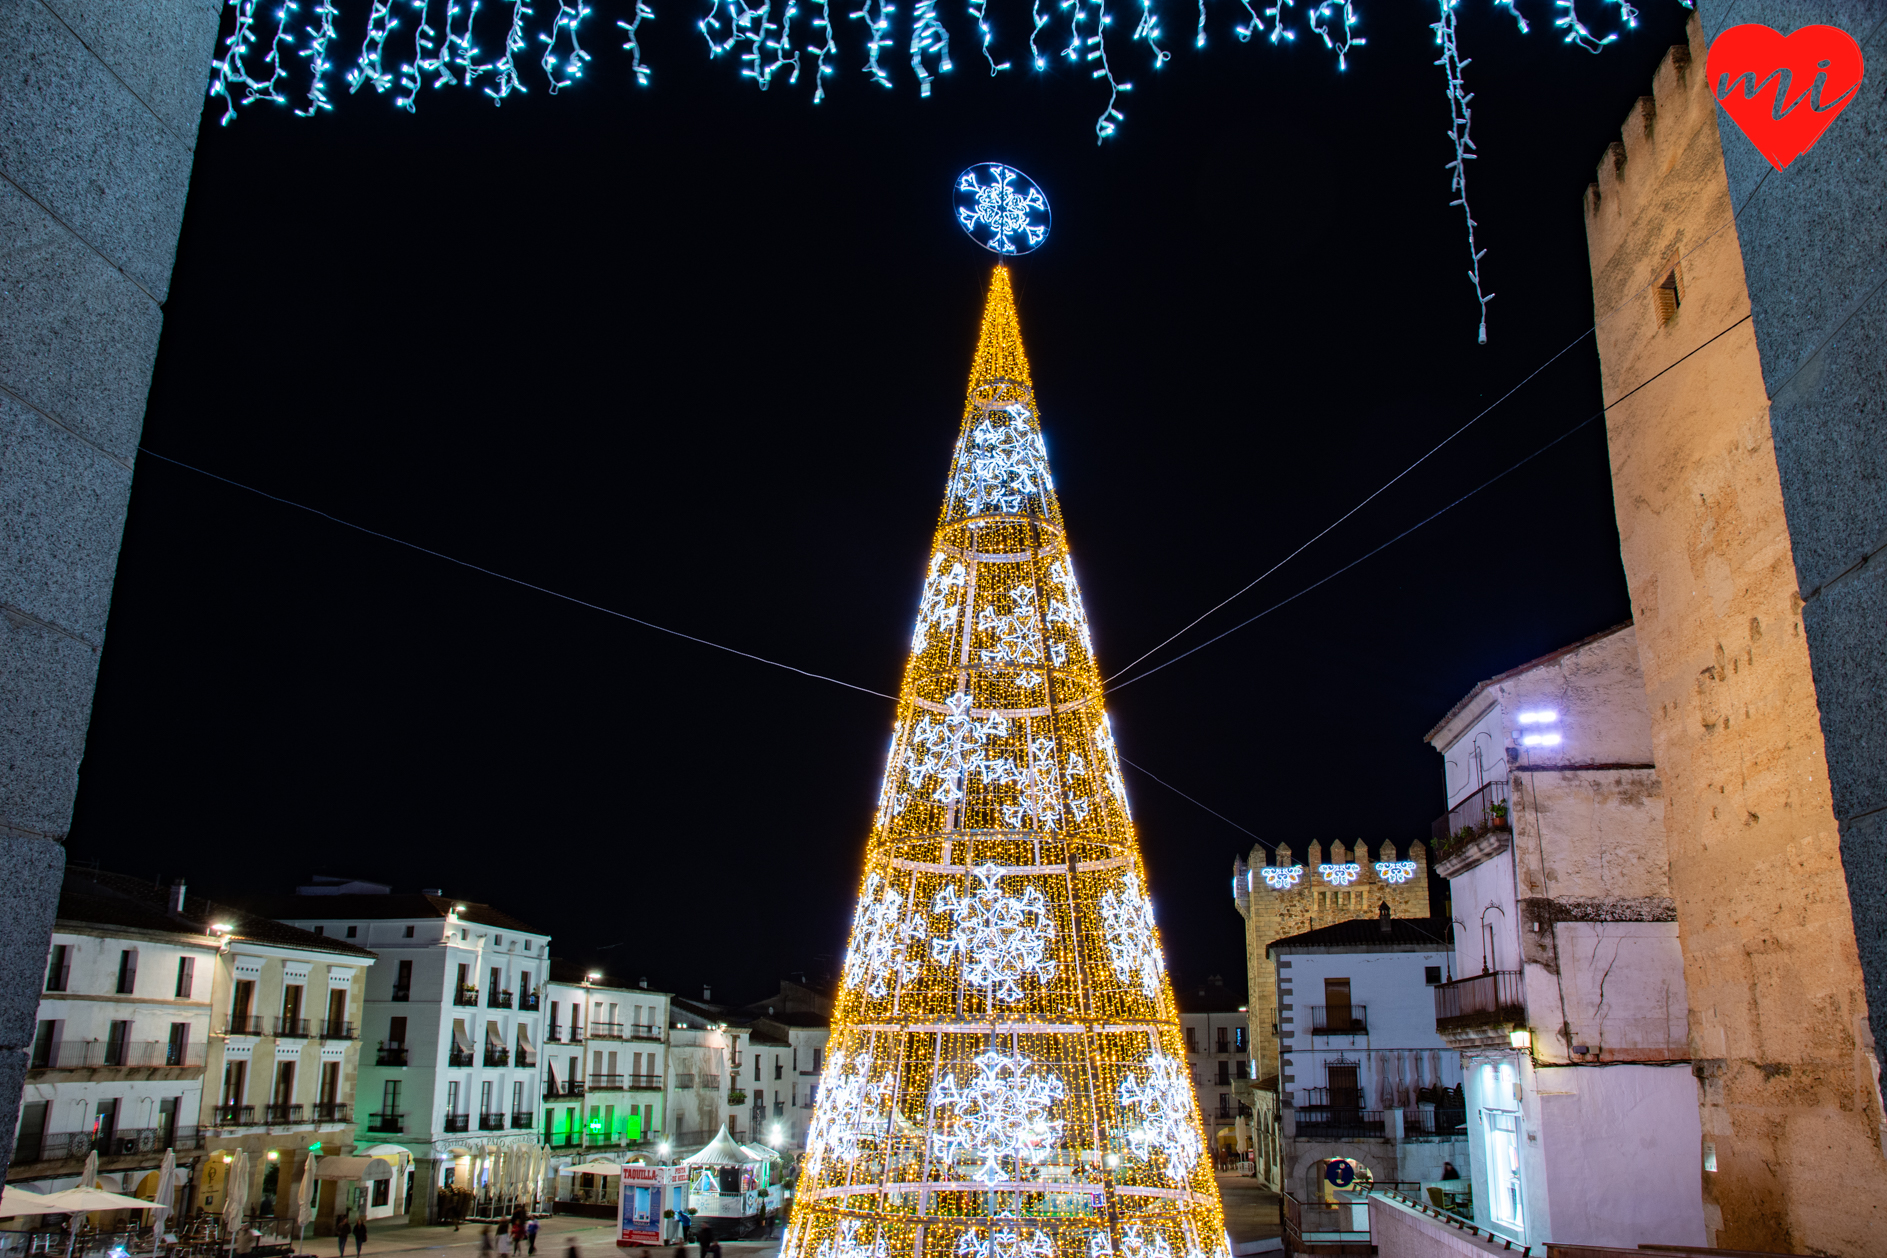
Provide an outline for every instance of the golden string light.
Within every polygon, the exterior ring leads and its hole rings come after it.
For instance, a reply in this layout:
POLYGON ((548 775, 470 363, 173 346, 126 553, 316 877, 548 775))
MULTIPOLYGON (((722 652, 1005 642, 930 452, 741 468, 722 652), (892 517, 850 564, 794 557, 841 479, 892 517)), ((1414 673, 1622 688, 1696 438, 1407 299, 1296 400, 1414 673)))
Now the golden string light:
POLYGON ((1047 462, 1007 268, 992 276, 962 422, 920 600, 817 1105, 782 1258, 1230 1258, 1221 1208, 1134 832, 1081 596, 1047 462))

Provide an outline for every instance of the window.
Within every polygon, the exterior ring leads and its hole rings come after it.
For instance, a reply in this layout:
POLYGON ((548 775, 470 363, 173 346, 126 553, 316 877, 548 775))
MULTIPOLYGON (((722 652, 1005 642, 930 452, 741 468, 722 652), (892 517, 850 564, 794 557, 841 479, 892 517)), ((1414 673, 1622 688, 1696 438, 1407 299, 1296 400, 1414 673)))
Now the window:
POLYGON ((1354 1025, 1352 1010, 1350 978, 1325 978, 1324 983, 1327 1027, 1332 1030, 1340 1028, 1347 1030, 1354 1025))
POLYGON ((524 1094, 524 1082, 515 1080, 513 1086, 512 1109, 513 1114, 520 1114, 525 1111, 524 1094))
POLYGON ((1425 971, 1425 984, 1436 985, 1442 983, 1442 966, 1426 966, 1425 971))
POLYGON ((1235 1078, 1242 1079, 1248 1077, 1248 1073, 1246 1059, 1240 1058, 1234 1060, 1234 1068, 1233 1073, 1235 1078))
POLYGON ((347 938, 356 938, 358 933, 358 927, 355 925, 347 925, 345 932, 347 938))
POLYGON ((1228 1044, 1228 1028, 1220 1025, 1216 1030, 1216 1052, 1225 1053, 1229 1051, 1228 1044))
POLYGON ((1326 1067, 1329 1101, 1330 1106, 1348 1109, 1360 1109, 1362 1105, 1362 1095, 1358 1079, 1358 1063, 1337 1061, 1328 1063, 1326 1067))
POLYGON ((61 1022, 48 1020, 38 1022, 29 1068, 42 1069, 50 1067, 56 1055, 61 1022))
POLYGON ((1217 1062, 1217 1083, 1222 1086, 1230 1084, 1230 1062, 1222 1059, 1217 1062))
POLYGON ((1187 1052, 1197 1052, 1196 1036, 1195 1033, 1196 1029, 1193 1025, 1188 1025, 1183 1028, 1187 1052))
POLYGON ((329 1004, 327 1016, 330 1035, 346 1035, 348 988, 332 988, 329 993, 329 1004))
POLYGON ((194 957, 183 956, 179 960, 175 997, 179 999, 189 999, 193 997, 194 981, 194 957))
POLYGON ((412 978, 413 962, 409 960, 399 961, 392 996, 393 1001, 409 1001, 410 997, 412 978))
POLYGON ((302 984, 287 983, 283 988, 282 1020, 284 1024, 279 1033, 294 1034, 299 1029, 297 1025, 301 1020, 302 1005, 304 989, 302 984))
POLYGON ((524 942, 524 950, 529 953, 532 949, 532 940, 527 938, 524 942))
POLYGON ((318 936, 325 936, 325 925, 317 924, 312 927, 313 933, 318 936))
POLYGON ((1489 1165, 1489 1208, 1493 1221, 1516 1229, 1523 1226, 1518 1133, 1518 1114, 1510 1111, 1483 1110, 1489 1165))
POLYGON ((57 944, 52 946, 45 987, 47 991, 63 992, 67 990, 70 964, 70 950, 67 945, 57 944))
POLYGON ((481 1083, 481 1113, 488 1113, 492 1112, 493 1081, 487 1080, 481 1083))
POLYGON ((502 946, 503 940, 502 934, 494 934, 493 941, 494 946, 502 946))
POLYGON ((775 1068, 774 1079, 779 1080, 783 1078, 784 1070, 784 1066, 781 1058, 776 1054, 774 1058, 774 1066, 775 1068))
POLYGON ((388 1079, 383 1082, 382 1112, 383 1116, 396 1115, 400 1113, 400 1101, 401 1081, 396 1079, 388 1079))
POLYGON ((284 1107, 293 1104, 295 1064, 293 1059, 277 1061, 273 1101, 275 1105, 284 1107))
POLYGON ((249 1021, 255 986, 254 980, 238 979, 233 985, 231 1012, 232 1030, 239 1024, 243 1024, 249 1021))
POLYGON ((243 1103, 246 1092, 246 1061, 239 1060, 225 1063, 222 1104, 227 1105, 239 1105, 243 1103))
POLYGON ((388 1048, 400 1048, 406 1046, 407 1018, 403 1016, 391 1017, 389 1022, 388 1043, 388 1048))
POLYGON ((1671 270, 1659 283, 1654 291, 1659 323, 1666 324, 1675 316, 1681 304, 1681 281, 1678 268, 1674 265, 1671 270))
POLYGON ((449 1114, 456 1114, 460 1112, 460 1084, 458 1080, 448 1081, 446 1111, 449 1114))
POLYGON ((823 1047, 815 1047, 813 1051, 813 1068, 816 1072, 822 1069, 823 1047))
POLYGON ((415 926, 410 924, 404 927, 403 938, 413 938, 415 935, 415 926))
POLYGON ((759 1082, 762 1078, 762 1062, 758 1053, 755 1053, 753 1062, 754 1068, 754 1081, 759 1082))
POLYGON ((340 1084, 341 1062, 330 1060, 322 1063, 319 1090, 319 1102, 326 1107, 338 1103, 340 1092, 340 1084))
POLYGON ((166 1059, 166 1066, 180 1067, 187 1064, 190 1026, 189 1022, 174 1022, 169 1025, 169 1034, 166 1059))
POLYGON ((391 1181, 387 1179, 372 1180, 372 1190, 371 1205, 376 1207, 389 1205, 391 1181))
POLYGON ((116 990, 118 994, 134 994, 137 963, 137 952, 134 948, 121 951, 116 990))

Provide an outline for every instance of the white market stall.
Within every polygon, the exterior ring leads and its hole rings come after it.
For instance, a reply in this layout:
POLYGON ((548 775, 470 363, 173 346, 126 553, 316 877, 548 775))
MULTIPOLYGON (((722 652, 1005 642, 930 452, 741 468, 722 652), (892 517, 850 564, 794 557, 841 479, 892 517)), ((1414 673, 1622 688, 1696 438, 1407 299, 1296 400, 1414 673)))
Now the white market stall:
POLYGON ((749 1218, 761 1214, 770 1177, 772 1158, 755 1152, 735 1141, 724 1123, 719 1132, 704 1148, 681 1162, 688 1173, 688 1209, 697 1220, 716 1218, 749 1218))
POLYGON ((675 1213, 688 1208, 690 1198, 689 1183, 690 1168, 683 1166, 656 1166, 638 1164, 621 1166, 619 1201, 619 1247, 643 1247, 665 1245, 678 1239, 680 1232, 675 1213))

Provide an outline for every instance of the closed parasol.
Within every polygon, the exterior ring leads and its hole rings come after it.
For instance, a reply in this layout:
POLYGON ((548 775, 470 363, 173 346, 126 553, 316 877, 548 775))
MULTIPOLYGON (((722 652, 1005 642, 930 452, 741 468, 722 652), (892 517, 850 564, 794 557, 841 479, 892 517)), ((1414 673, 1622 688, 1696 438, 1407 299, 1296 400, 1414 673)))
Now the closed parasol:
POLYGON ((238 1232, 243 1223, 248 1201, 250 1160, 247 1151, 237 1150, 226 1168, 223 1216, 227 1235, 233 1253, 238 1232))

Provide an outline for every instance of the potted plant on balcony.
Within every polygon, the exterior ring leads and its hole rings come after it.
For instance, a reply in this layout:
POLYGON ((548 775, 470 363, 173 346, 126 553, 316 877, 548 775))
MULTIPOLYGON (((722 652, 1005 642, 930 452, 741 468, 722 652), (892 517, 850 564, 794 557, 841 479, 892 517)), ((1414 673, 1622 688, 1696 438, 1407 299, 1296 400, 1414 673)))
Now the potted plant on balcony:
POLYGON ((735 1088, 730 1091, 728 1098, 729 1104, 737 1106, 744 1104, 747 1098, 743 1089, 735 1088))
POLYGON ((1503 831, 1509 829, 1508 811, 1510 806, 1505 802, 1495 802, 1489 808, 1489 826, 1490 830, 1503 831))

